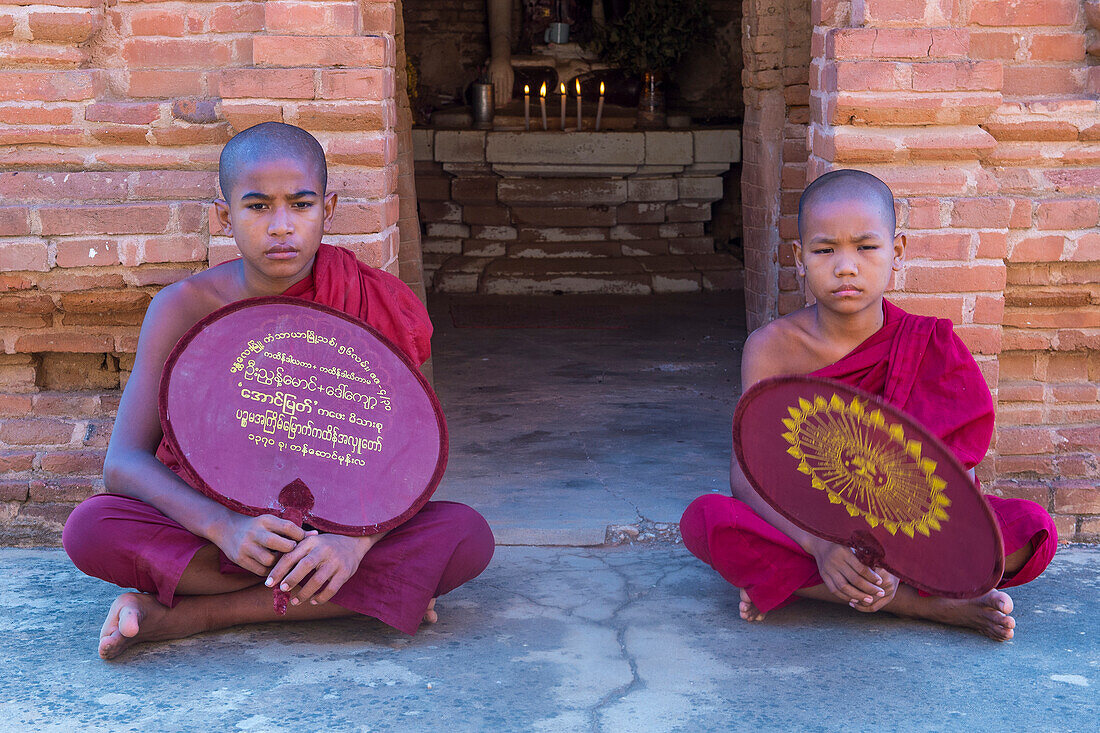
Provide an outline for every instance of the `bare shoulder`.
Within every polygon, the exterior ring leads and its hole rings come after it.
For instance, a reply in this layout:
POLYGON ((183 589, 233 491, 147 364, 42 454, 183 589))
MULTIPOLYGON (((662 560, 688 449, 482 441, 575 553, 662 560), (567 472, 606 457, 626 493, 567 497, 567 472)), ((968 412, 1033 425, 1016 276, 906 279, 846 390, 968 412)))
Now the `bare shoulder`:
POLYGON ((166 343, 169 348, 192 326, 207 315, 232 301, 231 290, 228 286, 228 271, 222 267, 216 267, 199 273, 165 287, 153 299, 146 313, 138 346, 140 358, 143 345, 160 353, 166 343))
POLYGON ((785 374, 795 374, 813 371, 815 361, 808 328, 810 321, 809 309, 802 309, 772 321, 751 333, 746 341, 742 363, 742 387, 746 389, 761 380, 785 374))

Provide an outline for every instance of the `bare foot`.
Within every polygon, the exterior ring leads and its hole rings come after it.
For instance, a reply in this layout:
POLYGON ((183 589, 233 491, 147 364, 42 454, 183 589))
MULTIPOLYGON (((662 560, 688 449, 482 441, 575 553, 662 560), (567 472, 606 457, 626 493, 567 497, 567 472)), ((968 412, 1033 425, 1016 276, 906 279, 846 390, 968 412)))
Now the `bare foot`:
POLYGON ((98 653, 104 659, 113 659, 132 645, 140 641, 149 640, 153 628, 169 611, 152 596, 147 594, 129 592, 121 594, 112 605, 101 629, 98 653))
POLYGON ((756 622, 763 621, 766 614, 759 611, 744 589, 740 589, 740 598, 739 611, 742 619, 751 622, 756 622))
POLYGON ((1006 641, 1014 637, 1015 620, 1011 615, 1014 603, 1008 594, 995 589, 978 598, 968 599, 949 599, 930 597, 919 597, 915 600, 910 598, 898 608, 888 609, 901 615, 915 616, 947 624, 976 629, 993 640, 1006 641))
POLYGON ((423 616, 422 623, 433 624, 438 621, 438 614, 435 610, 436 598, 432 598, 423 616))

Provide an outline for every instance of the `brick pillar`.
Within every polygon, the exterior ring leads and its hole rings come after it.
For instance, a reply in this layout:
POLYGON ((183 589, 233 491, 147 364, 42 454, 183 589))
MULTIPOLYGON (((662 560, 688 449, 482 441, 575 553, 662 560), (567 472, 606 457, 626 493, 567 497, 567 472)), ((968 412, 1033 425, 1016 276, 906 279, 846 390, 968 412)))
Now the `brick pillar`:
POLYGON ((421 232, 417 209, 417 201, 414 174, 412 131, 413 118, 407 91, 408 78, 406 60, 404 23, 402 13, 402 0, 396 0, 396 24, 397 58, 395 80, 395 98, 397 106, 398 180, 400 248, 399 265, 401 278, 414 289, 421 300, 425 300, 421 245, 421 232))
POLYGON ((752 329, 803 304, 793 266, 792 242, 797 236, 795 221, 797 198, 805 183, 806 159, 806 127, 809 121, 808 94, 810 23, 810 0, 746 0, 743 7, 745 118, 743 134, 742 213, 744 225, 745 291, 748 326, 752 329))

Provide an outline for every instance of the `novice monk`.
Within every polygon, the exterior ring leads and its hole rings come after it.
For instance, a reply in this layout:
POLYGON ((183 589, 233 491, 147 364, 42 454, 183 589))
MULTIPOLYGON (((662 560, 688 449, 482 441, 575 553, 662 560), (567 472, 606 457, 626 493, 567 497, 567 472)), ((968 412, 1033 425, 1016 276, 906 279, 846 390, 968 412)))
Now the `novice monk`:
POLYGON ((470 507, 452 502, 430 502, 408 521, 389 532, 366 537, 319 534, 272 515, 251 517, 233 512, 191 488, 175 473, 180 465, 163 438, 158 415, 158 386, 165 360, 177 340, 198 321, 220 307, 248 297, 283 294, 325 304, 362 319, 386 336, 418 365, 429 357, 431 326, 424 306, 399 279, 358 262, 351 252, 320 243, 336 211, 336 193, 326 192, 327 172, 322 146, 304 130, 280 123, 264 123, 236 135, 222 151, 219 175, 222 197, 214 203, 221 224, 240 249, 241 257, 164 288, 153 300, 142 325, 133 372, 123 393, 105 462, 104 478, 109 494, 90 497, 73 512, 64 528, 63 543, 71 559, 83 572, 141 592, 121 594, 109 610, 99 641, 100 657, 111 659, 136 642, 177 638, 249 622, 316 619, 362 614, 374 617, 410 635, 422 621, 435 622, 434 599, 480 574, 493 555, 494 539, 484 519, 470 507), (287 616, 274 614, 271 589, 276 584, 291 593, 287 616))
MULTIPOLYGON (((823 175, 806 188, 799 205, 800 242, 795 244, 796 265, 816 303, 753 331, 745 346, 742 367, 743 388, 779 374, 812 374, 845 382, 878 395, 910 414, 949 446, 971 474, 986 452, 994 425, 993 403, 982 374, 947 320, 908 314, 882 298, 893 272, 902 267, 905 237, 896 233, 893 198, 889 188, 872 174, 842 169, 823 175)), ((975 599, 953 600, 923 595, 885 571, 863 566, 850 548, 819 539, 784 519, 751 487, 735 460, 731 462, 732 497, 708 494, 695 500, 682 516, 681 531, 685 546, 741 590, 740 616, 749 622, 762 620, 766 612, 792 602, 796 596, 846 603, 863 612, 882 611, 974 628, 999 641, 1013 638, 1013 601, 998 589, 975 599)), ((1006 557, 1002 588, 1026 583, 1039 575, 1051 561, 1057 545, 1056 529, 1049 515, 1036 502, 987 496, 1004 538, 1006 557)))

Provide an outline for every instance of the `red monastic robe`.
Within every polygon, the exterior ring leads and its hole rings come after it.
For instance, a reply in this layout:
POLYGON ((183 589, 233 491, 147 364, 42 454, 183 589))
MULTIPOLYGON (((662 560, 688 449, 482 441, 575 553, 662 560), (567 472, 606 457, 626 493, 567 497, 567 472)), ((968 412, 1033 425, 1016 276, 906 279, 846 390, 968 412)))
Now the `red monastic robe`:
MULTIPOLYGON (((484 519, 472 508, 453 502, 428 502, 415 516, 393 530, 370 550, 358 570, 331 599, 334 604, 381 620, 405 633, 414 634, 430 600, 477 576, 487 566, 494 549, 493 535, 484 519)), ((76 508, 65 525, 63 543, 75 565, 89 575, 154 595, 170 608, 179 601, 174 592, 186 566, 200 548, 209 543, 142 501, 126 496, 107 494, 91 497, 76 508)), ((402 281, 386 272, 364 265, 348 250, 321 244, 311 274, 283 294, 327 305, 363 320, 400 348, 417 365, 430 357, 431 322, 422 303, 402 281)), ((186 480, 169 445, 162 439, 156 454, 159 460, 186 480)), ((222 573, 247 573, 221 554, 222 573)))
MULTIPOLYGON (((884 326, 840 360, 812 373, 856 386, 881 397, 909 413, 944 442, 968 469, 978 464, 986 453, 994 426, 994 406, 983 376, 969 351, 953 331, 949 320, 910 314, 884 300, 884 326)), ((815 559, 785 534, 761 519, 748 505, 730 497, 711 494, 697 498, 684 513, 680 527, 685 546, 734 585, 747 591, 754 604, 763 612, 791 603, 795 590, 822 584, 815 559)), ((1052 519, 1042 507, 1031 501, 986 496, 1003 533, 1006 556, 1031 543, 1035 550, 1028 563, 1010 578, 1003 579, 999 587, 1018 585, 1036 578, 1052 560, 1058 539, 1052 519)))

